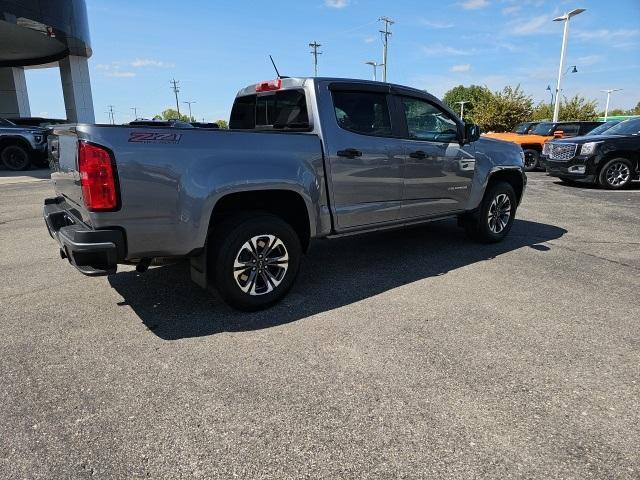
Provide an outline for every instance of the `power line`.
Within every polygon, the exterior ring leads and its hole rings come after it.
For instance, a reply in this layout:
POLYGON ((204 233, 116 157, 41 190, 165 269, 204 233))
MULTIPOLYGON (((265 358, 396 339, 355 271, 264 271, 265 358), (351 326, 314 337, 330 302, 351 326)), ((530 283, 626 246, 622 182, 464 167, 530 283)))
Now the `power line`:
POLYGON ((180 117, 180 112, 178 94, 180 90, 179 89, 179 81, 174 80, 173 78, 170 82, 171 85, 175 95, 177 114, 178 112, 178 117, 180 117))
POLYGON ((379 30, 383 38, 383 82, 387 82, 388 47, 388 38, 393 34, 389 30, 390 25, 396 23, 391 19, 385 16, 386 17, 380 17, 378 20, 384 22, 384 30, 379 30))
POLYGON ((310 53, 314 56, 314 76, 316 76, 317 78, 318 72, 318 55, 320 55, 323 53, 318 51, 318 48, 322 45, 316 42, 315 39, 313 43, 309 43, 309 47, 310 47, 314 50, 310 53))

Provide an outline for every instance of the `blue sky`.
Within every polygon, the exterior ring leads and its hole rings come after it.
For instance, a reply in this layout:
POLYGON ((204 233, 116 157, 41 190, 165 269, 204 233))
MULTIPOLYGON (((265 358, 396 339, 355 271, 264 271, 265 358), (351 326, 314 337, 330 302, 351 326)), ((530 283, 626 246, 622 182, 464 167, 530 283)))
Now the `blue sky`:
MULTIPOLYGON (((371 78, 371 68, 364 61, 381 61, 382 47, 378 17, 385 15, 395 20, 390 41, 388 81, 423 88, 438 96, 457 84, 480 84, 495 89, 519 83, 536 101, 549 99, 548 84, 553 86, 557 73, 563 26, 552 18, 578 6, 588 10, 571 21, 567 65, 577 65, 578 73, 566 75, 563 87, 566 96, 579 94, 596 99, 604 109, 604 88, 624 88, 612 96, 611 108, 630 108, 640 101, 640 0, 460 0, 456 1, 306 0, 288 1, 142 0, 86 0, 89 13, 93 53, 90 63, 96 117, 98 122, 107 122, 107 105, 114 105, 117 122, 130 121, 133 116, 132 106, 147 118, 175 104, 169 82, 174 76, 181 84, 180 100, 197 102, 192 106, 195 117, 210 120, 227 117, 236 92, 243 86, 275 77, 267 56, 272 53, 283 76, 308 76, 314 72, 308 45, 313 39, 322 44, 318 74, 325 76, 371 78)), ((33 115, 65 117, 58 69, 39 69, 26 72, 33 115)))

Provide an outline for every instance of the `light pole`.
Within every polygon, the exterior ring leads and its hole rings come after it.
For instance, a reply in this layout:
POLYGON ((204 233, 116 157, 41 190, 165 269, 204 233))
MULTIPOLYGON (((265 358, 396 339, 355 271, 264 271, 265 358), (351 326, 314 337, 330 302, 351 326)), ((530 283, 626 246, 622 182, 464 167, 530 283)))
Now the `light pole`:
POLYGON ((194 101, 183 101, 183 103, 188 104, 189 112, 189 121, 191 121, 193 117, 192 118, 191 104, 198 103, 194 101))
POLYGON ((459 101, 454 103, 459 104, 460 104, 460 116, 461 120, 463 120, 464 108, 464 104, 469 103, 471 102, 469 101, 459 101))
POLYGON ((571 18, 585 11, 585 9, 579 8, 566 13, 559 17, 554 18, 553 21, 563 21, 564 23, 563 37, 557 83, 555 94, 555 102, 553 118, 553 123, 558 121, 560 103, 559 102, 559 93, 561 89, 561 83, 563 75, 566 48, 568 39, 569 23, 571 18))
POLYGON ((373 67, 373 80, 376 81, 377 81, 377 67, 383 66, 383 63, 377 63, 374 61, 368 61, 364 63, 370 65, 373 67))
POLYGON ((546 89, 546 90, 550 92, 551 98, 550 107, 553 108, 554 102, 554 95, 553 90, 552 90, 550 85, 548 85, 546 89))
POLYGON ((611 93, 618 91, 620 91, 623 89, 607 89, 605 90, 600 90, 603 92, 607 93, 607 97, 605 111, 604 120, 606 123, 608 116, 608 112, 610 100, 611 93))

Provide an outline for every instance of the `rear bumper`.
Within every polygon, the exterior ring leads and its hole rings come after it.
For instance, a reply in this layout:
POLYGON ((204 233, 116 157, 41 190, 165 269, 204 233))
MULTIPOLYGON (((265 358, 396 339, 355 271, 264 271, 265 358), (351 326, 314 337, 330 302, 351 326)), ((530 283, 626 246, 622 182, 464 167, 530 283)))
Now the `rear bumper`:
POLYGON ((43 216, 50 236, 56 240, 60 246, 61 257, 66 259, 83 274, 93 276, 108 275, 116 272, 118 263, 123 261, 125 256, 125 240, 123 232, 119 230, 95 230, 77 219, 61 206, 61 198, 47 198, 44 203, 43 216))

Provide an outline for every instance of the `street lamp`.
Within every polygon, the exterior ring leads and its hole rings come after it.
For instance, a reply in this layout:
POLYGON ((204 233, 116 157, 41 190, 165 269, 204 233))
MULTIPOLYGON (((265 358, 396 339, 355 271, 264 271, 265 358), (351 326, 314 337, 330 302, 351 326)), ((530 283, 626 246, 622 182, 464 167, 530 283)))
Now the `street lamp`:
POLYGON ((554 101, 554 95, 553 90, 552 90, 550 85, 548 85, 546 89, 546 90, 550 92, 551 98, 550 106, 553 107, 554 101))
POLYGON ((192 121, 192 112, 191 105, 198 102, 194 101, 183 101, 183 103, 188 104, 189 112, 189 121, 192 121))
POLYGON ((469 103, 471 102, 469 101, 459 101, 454 103, 459 104, 460 104, 460 119, 463 120, 464 108, 464 104, 469 103))
POLYGON ((377 63, 374 61, 369 61, 364 63, 370 65, 373 67, 373 80, 376 81, 377 81, 377 67, 380 67, 384 65, 383 63, 377 63))
POLYGON ((600 90, 603 92, 607 93, 607 97, 605 110, 604 121, 606 122, 608 117, 608 113, 610 98, 611 93, 618 91, 620 91, 623 89, 607 89, 605 90, 600 90))
MULTIPOLYGON (((558 74, 557 84, 555 92, 555 102, 553 118, 553 123, 558 121, 560 103, 559 102, 559 93, 561 89, 561 84, 563 73, 565 58, 565 53, 567 44, 569 27, 569 22, 571 18, 585 11, 585 9, 579 8, 566 13, 559 17, 554 18, 553 21, 560 21, 564 22, 563 38, 560 59, 558 74)), ((574 66, 574 70, 577 71, 577 70, 574 66)))

